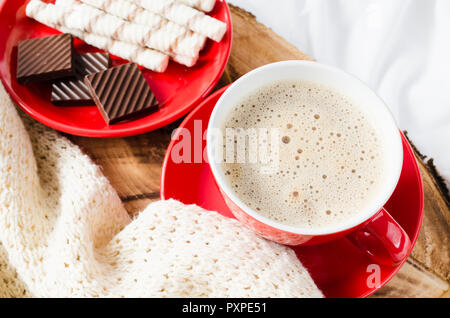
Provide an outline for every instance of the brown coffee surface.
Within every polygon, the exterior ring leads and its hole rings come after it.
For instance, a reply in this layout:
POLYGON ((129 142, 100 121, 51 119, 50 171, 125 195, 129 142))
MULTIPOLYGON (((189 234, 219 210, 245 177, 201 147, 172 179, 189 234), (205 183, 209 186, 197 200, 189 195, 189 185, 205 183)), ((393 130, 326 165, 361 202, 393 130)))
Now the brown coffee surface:
MULTIPOLYGON (((263 128, 279 130, 279 143, 273 143, 265 144, 273 169, 269 172, 261 168, 266 165, 261 163, 263 158, 258 158, 258 163, 236 162, 236 157, 221 164, 228 183, 238 197, 247 205, 260 214, 277 222, 297 227, 303 227, 316 229, 331 226, 335 226, 366 211, 371 207, 386 178, 385 156, 380 137, 374 127, 367 118, 362 107, 334 89, 315 83, 295 80, 272 83, 249 94, 237 104, 229 115, 222 129, 224 136, 224 155, 230 148, 230 144, 238 145, 237 137, 226 137, 226 127, 243 132, 263 128), (277 148, 270 148, 276 144, 277 148)), ((249 152, 249 137, 244 145, 249 152)), ((263 143, 259 142, 259 147, 264 147, 263 143)))

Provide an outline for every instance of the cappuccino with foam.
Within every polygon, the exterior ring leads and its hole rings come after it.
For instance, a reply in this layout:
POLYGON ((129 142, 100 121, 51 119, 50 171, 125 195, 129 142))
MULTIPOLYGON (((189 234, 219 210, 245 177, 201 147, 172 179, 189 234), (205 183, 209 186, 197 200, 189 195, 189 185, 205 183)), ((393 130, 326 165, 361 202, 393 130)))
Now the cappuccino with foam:
MULTIPOLYGON (((259 129, 276 129, 279 133, 279 141, 276 145, 276 156, 273 156, 273 144, 268 147, 270 160, 276 160, 276 169, 270 173, 263 172, 260 162, 222 162, 221 168, 229 185, 242 202, 261 215, 277 222, 295 227, 318 228, 335 225, 354 217, 371 205, 376 198, 387 177, 385 173, 385 155, 381 139, 362 107, 332 88, 311 82, 296 80, 287 80, 268 85, 251 92, 236 105, 225 121, 221 130, 225 136, 228 127, 238 130, 259 129)), ((230 144, 224 141, 224 147, 230 144)))

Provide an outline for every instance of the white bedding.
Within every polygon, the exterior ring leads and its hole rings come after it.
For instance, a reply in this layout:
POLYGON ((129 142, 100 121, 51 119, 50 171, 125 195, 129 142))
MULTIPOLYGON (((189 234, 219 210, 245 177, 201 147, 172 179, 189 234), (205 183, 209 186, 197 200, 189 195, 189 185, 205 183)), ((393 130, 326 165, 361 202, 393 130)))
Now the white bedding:
POLYGON ((435 159, 436 166, 449 185, 450 179, 450 0, 266 0, 230 0, 229 2, 250 11, 263 23, 318 61, 324 63, 337 66, 355 75, 364 81, 378 93, 388 104, 402 130, 407 130, 411 139, 422 153, 435 159))

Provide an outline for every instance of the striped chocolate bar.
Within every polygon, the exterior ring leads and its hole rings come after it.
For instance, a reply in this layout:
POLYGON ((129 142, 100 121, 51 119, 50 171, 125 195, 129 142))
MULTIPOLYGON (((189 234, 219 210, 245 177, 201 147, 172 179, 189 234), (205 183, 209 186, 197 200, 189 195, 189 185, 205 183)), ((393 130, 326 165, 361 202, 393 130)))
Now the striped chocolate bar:
POLYGON ((150 113, 158 110, 158 103, 147 82, 140 71, 137 65, 133 63, 128 63, 97 73, 89 75, 85 77, 85 82, 89 89, 92 97, 107 124, 111 124, 137 116, 146 113, 150 113))
POLYGON ((51 80, 74 75, 73 58, 73 49, 72 36, 69 34, 61 34, 59 35, 32 39, 19 42, 18 47, 17 74, 17 79, 20 84, 24 84, 29 82, 51 80))
POLYGON ((106 70, 110 65, 109 53, 87 53, 85 54, 76 54, 74 58, 75 70, 75 77, 56 81, 52 86, 52 91, 51 100, 53 104, 61 106, 70 106, 91 105, 95 104, 90 94, 89 89, 84 82, 84 76, 106 70))

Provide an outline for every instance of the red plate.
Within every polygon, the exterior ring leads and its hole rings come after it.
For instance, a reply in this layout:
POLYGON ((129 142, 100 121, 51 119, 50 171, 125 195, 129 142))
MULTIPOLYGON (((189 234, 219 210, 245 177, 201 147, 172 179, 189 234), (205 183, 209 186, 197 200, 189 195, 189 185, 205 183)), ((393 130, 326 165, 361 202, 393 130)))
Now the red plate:
MULTIPOLYGON (((184 115, 212 90, 220 78, 228 61, 231 48, 232 30, 230 14, 227 4, 224 0, 219 0, 210 15, 227 23, 228 28, 226 34, 220 43, 209 40, 201 53, 198 63, 193 68, 188 68, 173 62, 169 63, 167 71, 163 73, 157 73, 143 69, 143 72, 157 98, 161 103, 161 109, 157 112, 141 118, 108 126, 104 121, 95 106, 75 107, 56 107, 50 101, 50 84, 19 85, 16 80, 16 46, 19 40, 46 36, 59 33, 55 30, 45 26, 25 16, 25 4, 29 0, 4 0, 0 5, 0 75, 5 87, 15 102, 26 112, 37 120, 50 127, 70 134, 93 137, 115 137, 135 135, 154 130, 170 123, 184 115)), ((77 51, 84 52, 97 50, 76 39, 75 46, 77 51)), ((113 65, 125 63, 125 60, 112 56, 113 65)))
MULTIPOLYGON (((345 238, 330 243, 313 246, 293 248, 301 262, 306 266, 315 282, 327 297, 366 297, 372 294, 388 282, 399 270, 403 264, 395 267, 380 266, 379 286, 374 286, 377 281, 371 279, 375 269, 369 266, 373 262, 364 255, 345 238), (368 278, 371 285, 367 284, 368 278)), ((188 204, 196 204, 206 209, 217 211, 226 217, 233 217, 220 194, 207 163, 173 163, 170 154, 172 149, 178 142, 179 135, 176 134, 169 146, 164 162, 161 181, 161 197, 165 199, 172 198, 188 204), (189 185, 187 185, 179 180, 189 180, 189 185)), ((413 246, 417 240, 423 216, 423 196, 422 183, 414 154, 403 135, 404 158, 403 169, 398 186, 385 207, 410 236, 413 246)), ((206 142, 201 139, 204 131, 207 127, 210 115, 217 101, 226 88, 224 88, 210 96, 195 109, 183 122, 180 127, 190 130, 192 140, 196 140, 204 149, 206 142), (194 134, 194 123, 198 119, 197 126, 201 123, 202 132, 198 131, 194 134), (194 135, 200 136, 200 139, 195 139, 194 135)))

